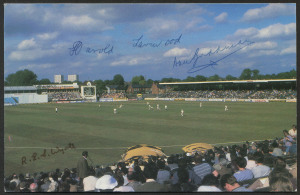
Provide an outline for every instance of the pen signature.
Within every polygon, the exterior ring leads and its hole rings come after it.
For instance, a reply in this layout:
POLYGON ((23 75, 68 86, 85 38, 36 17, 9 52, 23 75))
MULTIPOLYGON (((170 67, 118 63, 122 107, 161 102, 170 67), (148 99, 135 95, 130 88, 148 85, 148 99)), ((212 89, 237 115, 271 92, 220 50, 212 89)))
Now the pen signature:
POLYGON ((180 40, 182 36, 182 33, 178 38, 174 39, 169 39, 165 41, 160 41, 155 43, 151 42, 145 43, 142 41, 143 37, 143 35, 142 35, 137 39, 133 39, 134 43, 131 45, 134 47, 142 48, 145 47, 158 47, 162 45, 162 46, 175 45, 181 42, 180 41, 180 40))
POLYGON ((189 60, 177 60, 177 57, 174 58, 173 68, 187 64, 192 64, 192 68, 191 68, 186 72, 189 73, 193 73, 204 69, 208 67, 212 67, 218 65, 218 61, 219 62, 232 55, 242 49, 256 42, 245 40, 246 41, 241 41, 241 39, 238 43, 230 45, 231 46, 225 46, 225 47, 221 49, 219 45, 215 51, 210 50, 208 53, 199 55, 198 56, 199 48, 197 48, 193 57, 189 60), (210 56, 224 51, 225 50, 229 50, 234 48, 238 48, 237 49, 230 53, 226 55, 219 59, 215 60, 210 60, 209 63, 205 64, 197 65, 198 59, 202 57, 210 56), (240 46, 242 47, 237 47, 240 46))
POLYGON ((61 152, 63 155, 66 150, 75 148, 74 144, 73 143, 69 143, 66 147, 62 148, 61 148, 57 146, 56 145, 56 149, 51 148, 50 153, 47 154, 47 149, 44 149, 43 153, 40 155, 39 156, 36 152, 32 153, 31 158, 28 158, 27 160, 26 156, 22 156, 21 161, 22 165, 27 164, 28 161, 31 162, 42 159, 46 159, 44 158, 52 156, 60 152, 61 152))
MULTIPOLYGON (((104 47, 99 49, 95 49, 88 47, 87 47, 85 51, 87 52, 85 53, 97 53, 102 54, 100 53, 108 54, 108 55, 112 53, 113 53, 113 51, 114 47, 109 44, 108 44, 104 47)), ((72 47, 70 49, 69 47, 70 56, 76 55, 80 55, 79 54, 83 46, 83 43, 81 41, 78 41, 74 42, 72 47)))

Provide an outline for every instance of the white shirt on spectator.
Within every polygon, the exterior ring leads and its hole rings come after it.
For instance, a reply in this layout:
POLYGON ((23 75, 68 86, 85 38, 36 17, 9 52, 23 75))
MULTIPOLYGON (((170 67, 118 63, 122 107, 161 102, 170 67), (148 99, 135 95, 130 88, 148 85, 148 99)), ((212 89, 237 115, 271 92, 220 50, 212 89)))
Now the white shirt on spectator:
POLYGON ((94 176, 87 176, 89 177, 85 177, 83 180, 84 191, 91 191, 95 190, 95 186, 98 179, 99 178, 97 178, 94 176))
POLYGON ((263 176, 268 176, 270 172, 270 167, 269 167, 265 165, 259 165, 251 169, 252 172, 254 176, 254 178, 265 177, 263 176))

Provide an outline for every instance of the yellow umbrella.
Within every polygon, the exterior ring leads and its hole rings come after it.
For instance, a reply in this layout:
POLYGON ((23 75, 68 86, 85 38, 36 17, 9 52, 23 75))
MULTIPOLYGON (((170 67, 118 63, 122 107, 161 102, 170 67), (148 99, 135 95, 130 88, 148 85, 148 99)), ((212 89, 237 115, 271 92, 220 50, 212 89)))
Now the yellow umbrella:
POLYGON ((205 152, 206 150, 213 149, 213 146, 209 144, 205 143, 194 143, 189 145, 188 145, 182 148, 185 152, 190 153, 198 151, 199 152, 205 152))
POLYGON ((124 154, 122 156, 122 160, 125 161, 137 159, 142 157, 145 159, 146 159, 150 156, 159 156, 164 157, 166 156, 163 152, 161 148, 154 146, 144 144, 140 144, 128 148, 124 154))

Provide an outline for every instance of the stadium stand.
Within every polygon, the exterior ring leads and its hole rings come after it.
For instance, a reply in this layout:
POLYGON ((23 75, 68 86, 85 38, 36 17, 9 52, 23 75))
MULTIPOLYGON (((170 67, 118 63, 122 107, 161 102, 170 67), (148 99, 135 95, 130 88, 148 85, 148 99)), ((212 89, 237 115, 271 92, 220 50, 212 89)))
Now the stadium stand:
POLYGON ((11 97, 7 98, 4 98, 4 105, 15 105, 19 103, 18 97, 11 97))
POLYGON ((209 99, 213 98, 244 99, 295 99, 297 96, 297 91, 293 90, 263 90, 259 91, 249 90, 203 90, 199 91, 176 91, 170 92, 163 94, 159 94, 159 97, 164 98, 209 98, 209 99))
POLYGON ((34 173, 18 174, 14 173, 4 178, 4 182, 5 192, 80 192, 84 191, 93 192, 103 192, 116 191, 127 192, 131 191, 140 192, 146 191, 165 192, 195 192, 238 191, 266 192, 281 191, 295 192, 297 188, 297 152, 290 155, 275 156, 274 148, 284 151, 284 146, 281 139, 277 139, 271 140, 248 142, 239 145, 217 146, 203 153, 187 154, 188 153, 174 154, 166 158, 155 157, 153 156, 146 161, 142 159, 135 159, 131 164, 123 162, 119 162, 104 166, 91 167, 88 176, 83 179, 83 187, 80 187, 76 168, 66 168, 63 170, 56 169, 55 171, 34 173), (262 163, 267 166, 269 171, 260 170, 265 176, 236 182, 235 174, 242 174, 243 170, 237 159, 242 159, 249 164, 252 158, 257 163, 253 166, 249 166, 250 173, 262 163), (194 166, 199 166, 196 173, 194 166), (259 160, 257 157, 264 158, 259 160))
POLYGON ((80 93, 78 92, 49 92, 48 95, 48 99, 49 101, 62 100, 75 100, 82 99, 80 93))

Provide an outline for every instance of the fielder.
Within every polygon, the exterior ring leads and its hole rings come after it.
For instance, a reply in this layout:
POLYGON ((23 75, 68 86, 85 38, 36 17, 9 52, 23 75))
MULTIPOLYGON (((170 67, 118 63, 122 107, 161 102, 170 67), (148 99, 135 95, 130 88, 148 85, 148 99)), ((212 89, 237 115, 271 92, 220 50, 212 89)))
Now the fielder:
POLYGON ((202 106, 202 102, 200 102, 200 109, 202 106))
POLYGON ((226 104, 225 107, 225 111, 228 111, 228 108, 226 104))
POLYGON ((185 115, 184 114, 184 110, 182 108, 181 110, 181 116, 185 115))
POLYGON ((122 103, 119 107, 120 108, 124 107, 123 106, 122 103))
POLYGON ((118 109, 114 108, 114 114, 117 114, 117 110, 118 109))
POLYGON ((157 110, 160 110, 159 104, 157 104, 157 110))
POLYGON ((58 108, 56 106, 55 110, 57 114, 58 112, 58 108))
POLYGON ((167 110, 168 109, 166 104, 165 106, 165 110, 167 110))
POLYGON ((150 104, 148 107, 149 110, 153 109, 153 108, 150 104))

